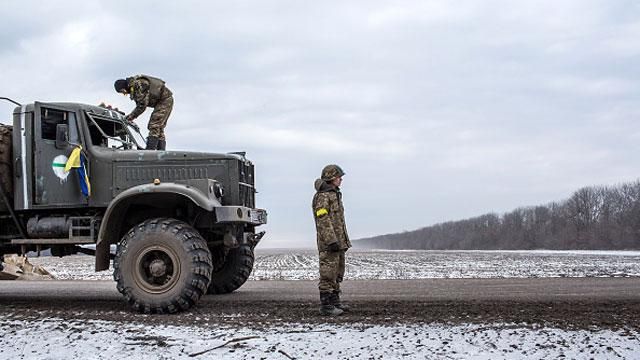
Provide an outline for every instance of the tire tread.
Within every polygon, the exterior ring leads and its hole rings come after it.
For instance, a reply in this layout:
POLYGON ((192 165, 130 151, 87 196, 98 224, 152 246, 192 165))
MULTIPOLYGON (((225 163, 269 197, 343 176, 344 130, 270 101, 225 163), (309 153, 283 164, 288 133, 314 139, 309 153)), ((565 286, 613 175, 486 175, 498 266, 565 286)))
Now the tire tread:
POLYGON ((113 275, 116 282, 118 291, 123 294, 126 300, 134 310, 144 313, 174 313, 189 309, 206 293, 210 279, 212 268, 211 255, 205 241, 196 230, 182 221, 169 218, 153 218, 145 221, 133 227, 122 239, 118 246, 114 263, 114 271, 113 275), (141 234, 157 229, 174 234, 181 243, 182 248, 187 252, 190 259, 189 278, 180 293, 164 302, 157 303, 135 298, 132 289, 126 287, 121 261, 126 255, 131 242, 138 241, 141 234))

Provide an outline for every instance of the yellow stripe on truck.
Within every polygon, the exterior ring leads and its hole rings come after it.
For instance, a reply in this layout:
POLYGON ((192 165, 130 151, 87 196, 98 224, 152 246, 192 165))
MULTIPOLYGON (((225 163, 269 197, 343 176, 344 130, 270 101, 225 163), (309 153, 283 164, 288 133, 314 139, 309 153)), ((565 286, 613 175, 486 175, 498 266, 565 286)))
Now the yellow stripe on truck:
POLYGON ((328 214, 328 210, 326 208, 322 208, 316 211, 316 217, 320 217, 324 215, 326 215, 328 214))

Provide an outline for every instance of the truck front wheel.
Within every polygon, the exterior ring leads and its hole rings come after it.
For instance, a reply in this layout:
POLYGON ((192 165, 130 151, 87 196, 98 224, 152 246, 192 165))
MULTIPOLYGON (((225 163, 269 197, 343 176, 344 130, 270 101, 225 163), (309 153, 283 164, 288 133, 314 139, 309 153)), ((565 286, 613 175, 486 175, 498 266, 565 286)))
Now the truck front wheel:
POLYGON ((208 294, 224 294, 232 292, 242 286, 247 280, 252 272, 254 261, 254 255, 253 248, 249 245, 240 245, 239 247, 232 249, 224 256, 222 249, 212 251, 214 255, 214 262, 216 265, 211 277, 211 282, 208 288, 208 294))
POLYGON ((205 241, 195 229, 181 221, 168 218, 157 218, 145 221, 131 229, 122 239, 118 246, 114 264, 114 278, 117 283, 117 288, 125 297, 128 303, 137 311, 147 313, 173 313, 188 309, 194 305, 207 290, 210 280, 212 268, 211 254, 205 241))

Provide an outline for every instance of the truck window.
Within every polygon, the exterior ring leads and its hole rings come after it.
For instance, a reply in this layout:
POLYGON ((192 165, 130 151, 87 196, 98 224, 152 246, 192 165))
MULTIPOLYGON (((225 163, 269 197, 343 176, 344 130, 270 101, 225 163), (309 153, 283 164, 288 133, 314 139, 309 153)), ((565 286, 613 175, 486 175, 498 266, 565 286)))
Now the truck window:
POLYGON ((94 146, 98 146, 119 149, 145 149, 139 144, 144 144, 144 141, 140 142, 140 140, 136 137, 139 133, 120 119, 94 113, 88 112, 86 114, 89 120, 89 129, 91 142, 94 146))
POLYGON ((72 113, 68 113, 68 121, 69 137, 69 141, 73 144, 78 144, 80 143, 80 139, 77 122, 76 121, 76 117, 75 113, 71 112, 72 113))
POLYGON ((69 131, 69 141, 72 143, 79 143, 79 137, 75 114, 75 113, 55 109, 43 108, 41 110, 41 138, 47 140, 56 140, 56 128, 58 124, 67 124, 69 131))
POLYGON ((52 109, 42 108, 41 113, 41 133, 42 139, 49 140, 56 140, 56 128, 58 124, 67 124, 68 113, 63 111, 52 109))
POLYGON ((128 135, 122 124, 117 122, 108 120, 96 119, 95 123, 91 123, 89 128, 90 128, 91 137, 93 145, 107 147, 111 147, 116 145, 122 145, 126 135, 128 135), (120 138, 123 137, 121 141, 115 140, 120 138))

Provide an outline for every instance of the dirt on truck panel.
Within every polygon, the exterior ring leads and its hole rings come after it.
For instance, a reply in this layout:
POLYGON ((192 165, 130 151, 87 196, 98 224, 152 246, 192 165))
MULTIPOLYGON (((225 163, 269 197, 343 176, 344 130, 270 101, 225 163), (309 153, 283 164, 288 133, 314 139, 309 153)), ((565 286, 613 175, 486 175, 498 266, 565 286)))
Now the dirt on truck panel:
POLYGON ((130 308, 143 313, 172 313, 192 308, 206 292, 215 294, 232 292, 244 284, 252 270, 255 248, 265 233, 257 229, 267 222, 267 210, 257 208, 254 165, 243 152, 221 153, 145 150, 145 140, 137 127, 124 120, 123 114, 110 108, 76 103, 54 103, 35 102, 14 108, 12 126, 0 124, 0 255, 47 251, 59 257, 80 253, 95 255, 95 271, 107 270, 113 260, 113 277, 130 308), (110 249, 113 245, 118 249, 114 254, 110 249))

